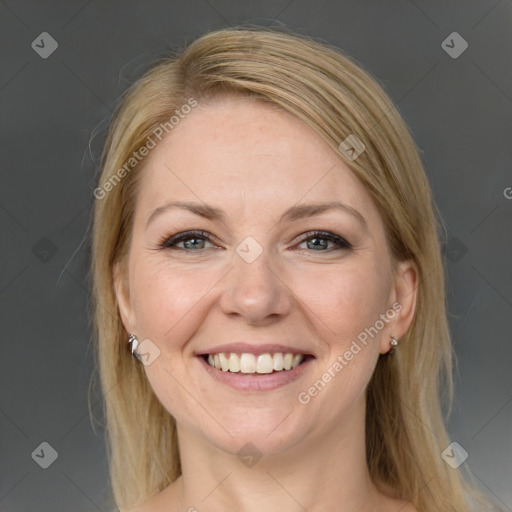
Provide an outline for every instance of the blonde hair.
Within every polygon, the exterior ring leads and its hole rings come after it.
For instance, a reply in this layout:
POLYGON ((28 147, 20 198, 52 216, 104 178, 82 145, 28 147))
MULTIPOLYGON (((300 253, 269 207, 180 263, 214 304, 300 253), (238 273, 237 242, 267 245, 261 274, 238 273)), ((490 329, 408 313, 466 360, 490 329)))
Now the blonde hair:
POLYGON ((153 393, 141 364, 132 356, 127 344, 128 335, 118 314, 113 281, 114 264, 125 265, 129 248, 138 181, 145 161, 135 163, 120 179, 120 171, 132 155, 154 138, 155 130, 192 98, 205 104, 211 97, 239 95, 248 96, 293 114, 307 124, 335 150, 369 190, 384 220, 390 249, 395 261, 413 259, 419 271, 416 314, 394 357, 381 356, 367 389, 366 439, 368 468, 374 482, 383 492, 412 502, 420 512, 466 512, 468 496, 474 496, 483 506, 486 500, 466 483, 462 476, 444 462, 440 454, 449 444, 440 403, 440 390, 445 390, 446 405, 452 404, 452 350, 446 312, 444 274, 438 232, 442 226, 413 138, 397 110, 375 79, 352 59, 331 46, 308 37, 274 29, 235 29, 216 30, 200 37, 176 54, 161 59, 125 93, 112 121, 104 149, 99 186, 110 182, 109 191, 95 201, 92 232, 92 263, 91 270, 96 353, 105 409, 107 444, 114 499, 121 510, 129 509, 169 486, 181 473, 175 422, 153 393), (365 145, 365 151, 352 162, 339 149, 339 144, 353 134, 365 145))

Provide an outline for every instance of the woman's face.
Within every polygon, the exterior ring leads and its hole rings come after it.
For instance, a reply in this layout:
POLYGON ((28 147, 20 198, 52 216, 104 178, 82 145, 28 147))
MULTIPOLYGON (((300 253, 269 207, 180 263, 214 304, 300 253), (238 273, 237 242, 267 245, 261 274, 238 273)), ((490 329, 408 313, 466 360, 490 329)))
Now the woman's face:
POLYGON ((300 442, 314 441, 364 413, 364 391, 380 354, 390 350, 390 335, 403 336, 413 317, 415 296, 415 271, 404 261, 393 274, 382 219, 368 192, 339 156, 300 120, 255 101, 231 98, 198 105, 147 157, 137 200, 126 279, 116 272, 116 293, 125 328, 138 337, 148 379, 162 405, 176 418, 179 427, 222 449, 235 453, 248 441, 264 453, 278 453, 300 442), (290 370, 280 368, 291 359, 286 353, 298 355, 291 364, 303 363, 290 370), (202 231, 173 242, 170 237, 188 231, 202 231), (218 369, 207 364, 208 353, 225 367, 218 369), (337 202, 342 206, 329 208, 311 206, 337 202), (167 206, 176 201, 193 207, 167 206))

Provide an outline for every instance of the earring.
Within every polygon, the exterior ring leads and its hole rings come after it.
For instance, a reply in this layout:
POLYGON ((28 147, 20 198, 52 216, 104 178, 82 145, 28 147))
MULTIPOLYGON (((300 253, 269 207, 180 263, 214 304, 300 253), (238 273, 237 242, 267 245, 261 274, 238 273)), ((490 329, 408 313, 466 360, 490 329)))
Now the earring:
POLYGON ((129 337, 128 343, 130 343, 132 344, 131 349, 132 355, 134 355, 140 362, 140 357, 138 353, 135 352, 139 344, 139 342, 136 336, 132 334, 129 337))
POLYGON ((389 354, 393 354, 395 350, 395 347, 398 345, 399 341, 392 335, 390 335, 391 339, 390 346, 391 344, 391 350, 390 348, 389 354))

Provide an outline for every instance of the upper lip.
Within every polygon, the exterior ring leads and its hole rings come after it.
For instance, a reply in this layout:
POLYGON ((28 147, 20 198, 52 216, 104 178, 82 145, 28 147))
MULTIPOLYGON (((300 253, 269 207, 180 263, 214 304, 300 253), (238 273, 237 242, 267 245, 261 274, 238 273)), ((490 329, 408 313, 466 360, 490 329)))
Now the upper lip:
POLYGON ((194 355, 202 355, 224 353, 250 353, 257 355, 268 353, 288 353, 310 355, 314 355, 303 348, 287 345, 271 343, 253 344, 242 342, 238 342, 234 343, 231 343, 219 345, 202 350, 196 351, 194 355))

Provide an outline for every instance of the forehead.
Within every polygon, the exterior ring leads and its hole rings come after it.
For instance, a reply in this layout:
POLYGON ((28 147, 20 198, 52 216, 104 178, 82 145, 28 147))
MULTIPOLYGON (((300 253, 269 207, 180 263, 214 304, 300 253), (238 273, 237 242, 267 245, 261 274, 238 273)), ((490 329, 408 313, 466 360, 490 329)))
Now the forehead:
POLYGON ((253 216, 273 215, 290 206, 309 202, 342 201, 371 218, 379 215, 371 197, 361 182, 335 151, 301 120, 272 106, 247 98, 225 98, 204 105, 200 103, 192 112, 183 118, 149 155, 142 170, 137 209, 146 218, 153 209, 169 201, 180 200, 201 201, 219 206, 229 214, 253 216))

